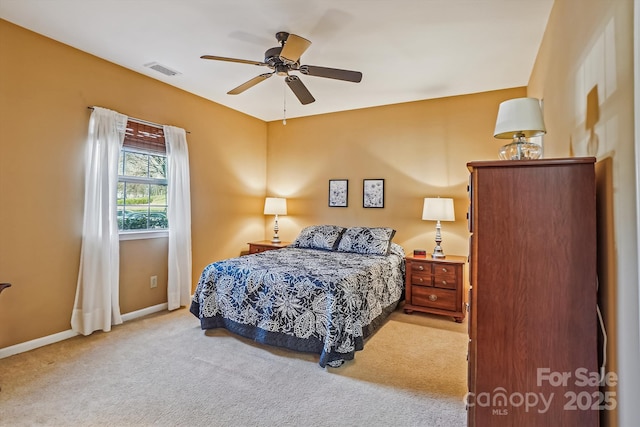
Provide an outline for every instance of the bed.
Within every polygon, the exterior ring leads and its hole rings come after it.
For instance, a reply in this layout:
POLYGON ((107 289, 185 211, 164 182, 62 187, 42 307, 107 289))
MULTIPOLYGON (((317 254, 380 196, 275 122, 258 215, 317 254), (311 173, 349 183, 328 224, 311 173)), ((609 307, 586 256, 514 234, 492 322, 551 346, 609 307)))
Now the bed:
POLYGON ((190 310, 200 321, 202 329, 225 328, 231 332, 261 343, 320 355, 319 365, 337 367, 354 358, 355 352, 363 349, 365 339, 381 326, 400 301, 404 286, 404 249, 391 241, 396 230, 384 227, 343 227, 331 225, 307 226, 290 246, 282 248, 215 262, 204 268, 195 291, 190 310))

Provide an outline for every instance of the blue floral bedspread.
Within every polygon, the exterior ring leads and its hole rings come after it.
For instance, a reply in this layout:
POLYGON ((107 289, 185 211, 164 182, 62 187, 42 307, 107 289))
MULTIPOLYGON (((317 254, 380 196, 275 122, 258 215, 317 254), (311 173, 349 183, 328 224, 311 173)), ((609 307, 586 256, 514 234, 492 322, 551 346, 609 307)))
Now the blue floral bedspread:
POLYGON ((400 246, 392 243, 389 255, 369 255, 312 249, 288 248, 268 251, 212 263, 204 269, 196 289, 190 310, 200 320, 202 329, 222 328, 264 344, 320 354, 320 366, 340 366, 344 361, 353 359, 355 351, 362 350, 365 339, 379 327, 396 307, 401 297, 404 285, 404 252, 400 246))

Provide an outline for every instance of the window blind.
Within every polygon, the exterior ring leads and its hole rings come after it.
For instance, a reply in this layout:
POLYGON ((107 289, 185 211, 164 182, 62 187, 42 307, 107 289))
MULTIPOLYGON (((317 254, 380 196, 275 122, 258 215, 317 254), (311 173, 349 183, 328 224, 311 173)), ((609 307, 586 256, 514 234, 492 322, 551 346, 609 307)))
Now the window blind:
POLYGON ((139 150, 147 152, 165 154, 166 152, 164 133, 162 128, 130 120, 128 120, 126 127, 125 136, 123 144, 123 148, 127 148, 139 150))

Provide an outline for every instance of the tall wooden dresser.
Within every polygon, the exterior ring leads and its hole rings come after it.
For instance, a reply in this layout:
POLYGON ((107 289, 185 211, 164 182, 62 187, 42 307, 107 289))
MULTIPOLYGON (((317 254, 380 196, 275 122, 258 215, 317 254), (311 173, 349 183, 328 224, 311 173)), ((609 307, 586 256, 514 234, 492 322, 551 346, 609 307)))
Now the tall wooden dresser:
POLYGON ((467 402, 469 426, 598 426, 599 408, 607 402, 599 402, 597 380, 593 376, 598 374, 597 321, 595 158, 572 158, 527 161, 485 161, 467 163, 471 173, 469 189, 471 202, 469 216, 470 243, 469 340, 469 391, 467 402))

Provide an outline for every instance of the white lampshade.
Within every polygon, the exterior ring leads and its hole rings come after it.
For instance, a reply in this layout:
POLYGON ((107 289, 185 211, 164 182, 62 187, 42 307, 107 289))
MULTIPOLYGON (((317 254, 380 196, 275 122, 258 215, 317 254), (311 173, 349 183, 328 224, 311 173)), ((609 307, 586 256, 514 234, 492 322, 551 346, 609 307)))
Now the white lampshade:
POLYGON ((453 198, 425 198, 424 201, 422 218, 423 220, 442 221, 455 221, 453 198))
POLYGON ((493 137, 501 139, 513 139, 515 135, 521 135, 527 138, 538 136, 547 132, 545 126, 539 100, 535 98, 518 98, 505 101, 500 104, 493 137))
POLYGON ((265 201, 264 212, 265 215, 287 215, 287 204, 285 198, 275 198, 267 197, 265 201))

